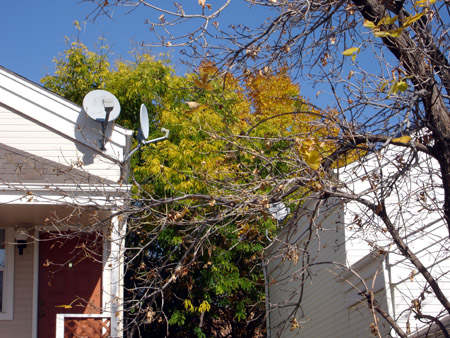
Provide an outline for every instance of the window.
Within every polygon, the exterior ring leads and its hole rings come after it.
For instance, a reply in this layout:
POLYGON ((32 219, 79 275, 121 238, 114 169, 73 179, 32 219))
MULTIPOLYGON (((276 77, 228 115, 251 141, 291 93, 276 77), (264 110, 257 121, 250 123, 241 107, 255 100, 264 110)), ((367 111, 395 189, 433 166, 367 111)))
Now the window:
POLYGON ((14 275, 14 228, 0 228, 0 320, 13 320, 13 315, 14 275))

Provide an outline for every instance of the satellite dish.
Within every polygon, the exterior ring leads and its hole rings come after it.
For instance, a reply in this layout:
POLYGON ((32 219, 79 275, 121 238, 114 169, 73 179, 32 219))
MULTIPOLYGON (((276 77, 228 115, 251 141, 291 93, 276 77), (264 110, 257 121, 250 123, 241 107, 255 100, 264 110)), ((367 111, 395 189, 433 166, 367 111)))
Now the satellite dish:
POLYGON ((120 114, 120 104, 117 98, 112 94, 104 90, 93 90, 86 95, 83 100, 83 108, 89 117, 96 121, 103 123, 107 123, 115 120, 120 114))
POLYGON ((282 202, 277 202, 273 204, 270 204, 269 207, 269 211, 272 216, 278 221, 281 221, 288 216, 290 212, 290 208, 286 207, 284 203, 282 202))
POLYGON ((102 123, 102 138, 100 141, 100 148, 102 151, 106 151, 105 145, 107 137, 106 136, 107 127, 108 123, 114 121, 120 114, 120 104, 117 98, 112 94, 104 90, 93 90, 86 95, 83 100, 83 108, 89 117, 94 120, 102 123))
POLYGON ((141 142, 145 141, 148 138, 149 134, 149 122, 148 111, 145 105, 141 103, 140 112, 140 126, 137 137, 138 137, 139 141, 141 142))

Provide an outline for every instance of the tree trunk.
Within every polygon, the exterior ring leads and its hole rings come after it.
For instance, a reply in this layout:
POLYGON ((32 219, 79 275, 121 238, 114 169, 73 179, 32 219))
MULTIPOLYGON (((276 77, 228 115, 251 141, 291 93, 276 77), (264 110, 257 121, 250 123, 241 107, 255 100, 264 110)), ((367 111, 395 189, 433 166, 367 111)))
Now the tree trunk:
MULTIPOLYGON (((442 54, 428 35, 423 24, 416 23, 414 31, 423 40, 428 41, 427 48, 422 48, 409 35, 406 28, 398 38, 388 37, 382 38, 384 44, 400 62, 415 86, 416 93, 420 93, 425 111, 424 126, 432 132, 434 140, 433 156, 439 163, 445 197, 443 210, 450 237, 450 117, 442 93, 446 84, 450 83, 448 62, 437 56, 442 54), (442 86, 436 81, 437 76, 441 78, 442 86)), ((365 19, 376 23, 387 14, 384 6, 380 0, 352 0, 358 8, 361 14, 365 19)))

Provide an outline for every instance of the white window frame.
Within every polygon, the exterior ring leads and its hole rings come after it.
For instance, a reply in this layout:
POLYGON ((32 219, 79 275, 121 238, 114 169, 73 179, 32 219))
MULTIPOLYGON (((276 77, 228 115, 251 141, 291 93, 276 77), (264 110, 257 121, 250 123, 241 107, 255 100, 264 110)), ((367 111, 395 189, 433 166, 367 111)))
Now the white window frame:
POLYGON ((5 266, 3 270, 3 290, 1 290, 3 299, 3 307, 0 311, 0 320, 13 320, 13 309, 14 287, 14 228, 1 228, 0 229, 5 230, 5 266))

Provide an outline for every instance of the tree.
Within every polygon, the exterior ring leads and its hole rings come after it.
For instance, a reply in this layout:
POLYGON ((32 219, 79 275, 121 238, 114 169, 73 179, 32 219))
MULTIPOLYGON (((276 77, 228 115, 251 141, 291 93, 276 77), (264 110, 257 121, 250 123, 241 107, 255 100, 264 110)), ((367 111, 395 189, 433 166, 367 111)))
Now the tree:
MULTIPOLYGON (((276 184, 280 177, 291 178, 301 165, 311 175, 323 155, 332 151, 332 146, 317 142, 321 135, 337 131, 323 125, 318 113, 306 105, 299 93, 299 87, 292 82, 285 67, 260 73, 248 73, 242 81, 228 73, 220 73, 214 64, 205 61, 195 72, 184 77, 175 76, 165 61, 158 61, 146 54, 138 55, 135 62, 115 61, 115 68, 102 68, 107 59, 88 51, 80 41, 71 45, 57 62, 57 70, 54 76, 48 76, 42 80, 47 87, 80 103, 86 92, 97 87, 111 91, 121 102, 122 112, 118 122, 130 128, 137 128, 137 112, 141 103, 149 105, 154 128, 150 135, 159 136, 155 126, 168 128, 171 132, 170 140, 140 149, 132 159, 133 203, 121 213, 129 217, 126 245, 126 291, 127 333, 129 337, 145 335, 205 335, 242 337, 263 335, 265 328, 265 280, 261 266, 261 254, 273 236, 277 223, 270 211, 271 203, 265 196, 276 184), (301 144, 306 134, 309 143, 301 144), (295 139, 296 148, 288 146, 295 139), (73 95, 73 87, 81 89, 73 95), (300 112, 292 116, 293 109, 300 112)), ((292 203, 297 199, 294 194, 285 203, 292 203)))
MULTIPOLYGON (((445 54, 449 47, 448 24, 449 1, 380 1, 376 0, 330 1, 248 1, 249 6, 265 6, 269 14, 259 26, 254 28, 244 24, 231 26, 221 25, 219 15, 237 1, 223 1, 220 5, 198 1, 198 8, 189 7, 182 2, 159 7, 144 1, 111 1, 107 2, 91 0, 103 11, 122 5, 140 7, 155 15, 148 21, 162 45, 192 47, 192 56, 205 55, 214 56, 217 64, 244 72, 253 67, 261 70, 282 64, 307 76, 317 85, 327 84, 333 96, 339 119, 331 118, 339 127, 339 134, 323 135, 322 142, 334 141, 335 147, 333 154, 321 158, 313 181, 298 177, 281 177, 276 186, 282 186, 281 191, 272 191, 267 195, 268 201, 281 201, 299 189, 311 188, 324 198, 337 197, 358 203, 383 226, 378 226, 366 219, 361 224, 361 237, 366 240, 368 232, 376 234, 375 239, 387 236, 390 244, 410 262, 411 268, 419 272, 426 282, 424 287, 410 298, 413 305, 426 292, 431 292, 439 301, 443 309, 441 314, 426 314, 416 305, 404 310, 429 323, 442 324, 441 318, 450 314, 450 304, 442 289, 441 277, 430 270, 405 241, 403 229, 412 229, 412 225, 404 219, 404 209, 389 209, 390 199, 414 201, 417 192, 411 191, 404 196, 399 193, 400 185, 411 181, 411 171, 417 169, 430 180, 423 188, 440 196, 426 200, 428 204, 422 211, 424 218, 429 209, 439 213, 450 230, 450 118, 449 113, 450 65, 445 54), (375 181, 371 192, 363 195, 358 191, 345 188, 347 182, 337 180, 332 171, 337 161, 356 149, 377 154, 384 160, 379 160, 377 176, 384 179, 375 181), (388 148, 394 145, 404 149, 395 155, 409 154, 408 161, 402 162, 399 171, 386 171, 382 164, 393 161, 385 154, 393 154, 388 148), (186 34, 177 35, 173 28, 186 23, 187 18, 192 25, 201 22, 186 34), (420 157, 425 159, 421 166, 414 160, 420 157)), ((396 326, 396 319, 386 318, 399 335, 406 336, 407 328, 396 326)), ((366 170, 368 161, 357 160, 354 165, 366 170)), ((390 245, 379 244, 384 250, 390 245)), ((439 248, 445 253, 445 243, 439 248)), ((288 222, 295 223, 297 219, 291 218, 288 222)), ((378 314, 386 317, 380 308, 378 314)), ((265 158, 265 163, 270 163, 271 159, 265 158)), ((447 244, 448 234, 443 240, 447 244)))

